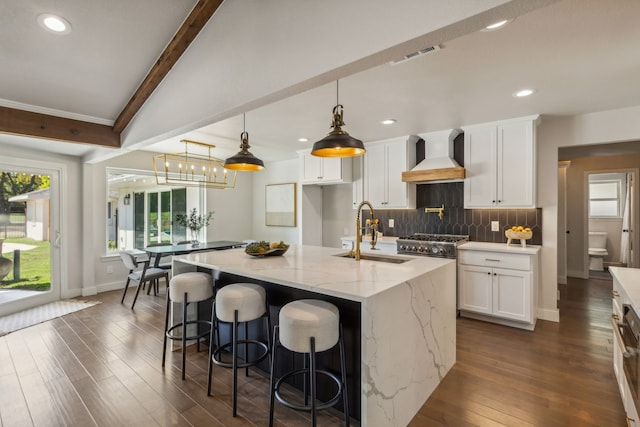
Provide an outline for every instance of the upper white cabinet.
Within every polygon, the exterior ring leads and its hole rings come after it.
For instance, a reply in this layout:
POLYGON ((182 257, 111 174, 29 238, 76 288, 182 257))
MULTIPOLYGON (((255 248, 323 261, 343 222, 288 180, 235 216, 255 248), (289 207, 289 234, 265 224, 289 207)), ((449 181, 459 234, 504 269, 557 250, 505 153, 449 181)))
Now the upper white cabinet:
POLYGON ((489 207, 510 208, 536 208, 536 129, 539 119, 537 115, 522 118, 464 127, 464 147, 466 176, 464 187, 464 208, 485 208, 489 207))
POLYGON ((352 159, 352 176, 353 180, 352 195, 352 199, 353 209, 356 209, 360 203, 364 200, 364 156, 359 156, 352 159))
POLYGON ((376 209, 392 209, 415 208, 416 189, 414 184, 402 182, 402 172, 411 169, 415 164, 415 147, 410 147, 406 137, 366 143, 367 152, 364 156, 364 199, 370 202, 376 209))
POLYGON ((311 155, 309 151, 299 152, 301 167, 302 184, 311 184, 322 185, 348 183, 352 182, 352 166, 350 158, 324 158, 311 155))

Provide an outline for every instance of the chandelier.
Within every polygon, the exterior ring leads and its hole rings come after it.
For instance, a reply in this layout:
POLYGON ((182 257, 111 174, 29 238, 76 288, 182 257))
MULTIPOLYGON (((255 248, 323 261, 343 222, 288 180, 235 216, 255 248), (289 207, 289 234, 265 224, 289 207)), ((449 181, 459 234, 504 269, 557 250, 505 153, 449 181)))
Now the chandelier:
POLYGON ((235 188, 237 171, 227 171, 224 165, 224 160, 211 156, 211 149, 216 147, 213 145, 191 140, 184 139, 179 142, 185 143, 185 152, 155 155, 153 159, 156 179, 157 184, 218 189, 231 189, 235 188), (190 146, 202 147, 201 151, 206 151, 206 154, 189 151, 190 146))

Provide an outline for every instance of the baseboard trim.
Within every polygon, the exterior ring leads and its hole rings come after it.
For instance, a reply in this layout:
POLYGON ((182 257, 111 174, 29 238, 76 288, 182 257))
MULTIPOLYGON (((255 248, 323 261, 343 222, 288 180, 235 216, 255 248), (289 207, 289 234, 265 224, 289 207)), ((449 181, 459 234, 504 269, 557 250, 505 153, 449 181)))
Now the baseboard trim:
POLYGON ((570 277, 585 279, 588 279, 588 271, 585 275, 585 272, 581 270, 568 270, 567 272, 567 276, 570 277))
POLYGON ((557 309, 553 310, 549 309, 545 309, 539 308, 538 311, 538 319, 541 320, 545 320, 555 322, 559 322, 559 310, 557 309))

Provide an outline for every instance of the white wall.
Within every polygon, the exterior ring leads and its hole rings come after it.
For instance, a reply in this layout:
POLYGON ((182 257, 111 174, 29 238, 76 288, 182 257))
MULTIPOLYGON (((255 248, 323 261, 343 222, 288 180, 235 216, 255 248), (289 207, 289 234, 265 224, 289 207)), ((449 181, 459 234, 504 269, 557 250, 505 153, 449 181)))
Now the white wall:
POLYGON ((251 229, 247 230, 248 234, 245 238, 254 240, 277 241, 283 241, 286 243, 299 243, 301 234, 301 214, 300 203, 302 192, 298 177, 299 166, 298 159, 291 159, 277 162, 267 163, 263 171, 251 173, 253 177, 253 195, 252 218, 251 229), (265 187, 269 184, 281 184, 284 183, 296 183, 296 227, 266 226, 265 209, 265 187))
POLYGON ((341 185, 323 186, 323 193, 322 240, 323 246, 341 248, 341 242, 340 238, 344 236, 354 236, 356 232, 355 220, 356 212, 353 208, 353 184, 339 184, 341 185))
POLYGON ((557 300, 557 243, 558 181, 558 147, 640 140, 640 106, 569 117, 544 117, 538 128, 538 206, 542 208, 542 225, 543 233, 542 266, 539 315, 541 319, 558 320, 557 300))

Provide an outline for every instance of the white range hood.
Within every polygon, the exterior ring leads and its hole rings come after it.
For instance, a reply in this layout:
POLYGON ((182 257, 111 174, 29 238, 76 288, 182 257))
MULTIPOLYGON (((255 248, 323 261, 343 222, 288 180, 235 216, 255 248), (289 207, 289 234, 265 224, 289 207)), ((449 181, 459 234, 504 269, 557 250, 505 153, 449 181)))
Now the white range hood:
POLYGON ((444 181, 449 182, 462 180, 465 176, 465 170, 453 159, 453 142, 456 136, 460 135, 460 130, 456 129, 451 129, 440 131, 417 135, 411 135, 409 138, 412 143, 412 139, 417 143, 423 139, 425 146, 425 158, 409 171, 402 173, 402 181, 416 183, 430 183, 444 181))

